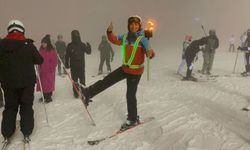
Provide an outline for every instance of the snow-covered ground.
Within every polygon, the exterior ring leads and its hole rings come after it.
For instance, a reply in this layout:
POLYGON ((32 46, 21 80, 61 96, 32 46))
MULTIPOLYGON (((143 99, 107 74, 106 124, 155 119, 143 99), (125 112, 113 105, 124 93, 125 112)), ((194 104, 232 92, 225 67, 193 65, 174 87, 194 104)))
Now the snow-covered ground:
MULTIPOLYGON (((211 81, 205 82, 182 82, 176 72, 178 66, 180 62, 180 50, 176 48, 154 48, 158 51, 156 57, 151 63, 151 68, 150 81, 146 81, 146 74, 144 74, 138 89, 138 110, 141 117, 144 118, 150 116, 157 117, 154 121, 131 130, 110 140, 104 141, 98 145, 94 146, 89 146, 86 141, 97 139, 109 135, 119 128, 121 124, 126 118, 126 101, 125 97, 126 85, 124 80, 94 98, 94 102, 90 104, 89 110, 97 125, 96 127, 91 126, 88 118, 79 99, 73 98, 70 82, 67 78, 57 77, 56 84, 56 90, 54 94, 54 101, 46 105, 49 122, 49 126, 46 122, 43 105, 37 101, 41 94, 37 92, 34 104, 35 116, 35 128, 31 137, 32 141, 31 144, 32 150, 140 150, 250 150, 250 118, 249 113, 241 111, 241 108, 247 106, 250 102, 250 93, 249 91, 250 81, 249 77, 245 78, 232 74, 233 67, 236 53, 229 53, 220 49, 216 54, 213 73, 221 75, 232 75, 231 77, 223 76, 218 77, 215 82, 211 81)), ((102 77, 91 77, 97 73, 99 57, 96 53, 90 56, 86 56, 86 66, 87 84, 90 85, 102 77)), ((16 150, 22 149, 22 135, 18 130, 9 149, 16 150)), ((242 54, 240 52, 236 70, 238 74, 244 69, 242 54)), ((116 52, 113 68, 119 67, 120 62, 120 53, 116 52)), ((202 64, 202 57, 200 56, 195 69, 200 69, 202 64)))

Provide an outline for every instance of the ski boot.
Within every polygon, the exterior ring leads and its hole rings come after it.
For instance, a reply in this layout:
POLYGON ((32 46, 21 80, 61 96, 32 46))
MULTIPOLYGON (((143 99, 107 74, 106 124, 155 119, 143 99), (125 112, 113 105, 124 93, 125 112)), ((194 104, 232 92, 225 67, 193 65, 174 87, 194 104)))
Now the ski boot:
POLYGON ((185 77, 181 80, 186 81, 192 81, 197 82, 198 81, 197 78, 196 78, 192 76, 188 77, 185 77))
POLYGON ((52 102, 52 98, 51 97, 46 99, 45 98, 45 103, 48 103, 52 102))
POLYGON ((4 140, 2 142, 2 148, 0 149, 5 150, 6 150, 8 146, 10 143, 10 138, 4 137, 4 140))
POLYGON ((25 143, 29 143, 31 141, 29 137, 29 135, 24 135, 23 143, 24 142, 25 143))
POLYGON ((134 126, 138 125, 140 123, 139 116, 136 117, 138 118, 134 121, 127 119, 126 122, 124 122, 121 126, 120 131, 124 131, 129 129, 133 127, 134 126))
POLYGON ((205 71, 203 70, 198 70, 198 74, 199 73, 204 75, 205 73, 205 71))
POLYGON ((100 75, 103 74, 103 71, 98 71, 98 74, 96 75, 100 75))
POLYGON ((250 72, 246 72, 246 71, 240 74, 244 77, 246 77, 250 75, 250 72))
POLYGON ((41 99, 40 97, 38 101, 41 103, 43 102, 43 98, 41 96, 41 99))
POLYGON ((77 85, 79 89, 79 91, 83 99, 82 99, 84 104, 86 105, 84 106, 88 106, 89 104, 89 102, 93 102, 89 97, 88 92, 88 88, 81 84, 82 83, 77 83, 77 85))

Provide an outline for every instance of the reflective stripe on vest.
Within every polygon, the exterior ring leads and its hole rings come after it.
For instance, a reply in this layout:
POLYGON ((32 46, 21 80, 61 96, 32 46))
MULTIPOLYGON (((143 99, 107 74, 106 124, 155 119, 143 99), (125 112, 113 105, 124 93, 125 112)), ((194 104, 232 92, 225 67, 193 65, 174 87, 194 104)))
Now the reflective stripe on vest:
POLYGON ((139 65, 131 65, 135 57, 135 54, 139 45, 140 40, 141 42, 142 36, 139 36, 136 40, 134 44, 132 52, 130 57, 127 63, 126 60, 126 43, 127 35, 126 33, 123 37, 122 50, 122 57, 123 65, 126 66, 127 66, 132 69, 138 69, 143 67, 144 66, 143 64, 139 65))

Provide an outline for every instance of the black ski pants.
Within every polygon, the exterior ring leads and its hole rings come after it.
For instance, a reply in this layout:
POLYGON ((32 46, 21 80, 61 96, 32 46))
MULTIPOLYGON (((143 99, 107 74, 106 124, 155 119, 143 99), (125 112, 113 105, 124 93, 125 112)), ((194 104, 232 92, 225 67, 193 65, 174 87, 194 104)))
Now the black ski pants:
POLYGON ((21 132, 25 135, 29 135, 32 133, 34 126, 34 112, 32 106, 33 108, 34 94, 34 86, 35 85, 23 88, 14 88, 2 87, 4 92, 5 102, 5 107, 3 113, 2 123, 1 130, 3 136, 8 138, 12 136, 12 135, 15 131, 16 127, 16 117, 19 109, 20 118, 21 118, 20 122, 21 132))
POLYGON ((193 68, 193 64, 194 60, 195 57, 186 57, 187 68, 186 77, 189 78, 191 77, 192 72, 193 68))
MULTIPOLYGON (((79 80, 81 84, 85 85, 85 67, 81 64, 83 63, 74 63, 76 64, 71 64, 71 69, 70 67, 71 71, 71 77, 74 82, 78 82, 78 80, 79 80)), ((74 96, 77 97, 78 95, 77 91, 75 89, 73 85, 72 89, 73 89, 74 96)))
POLYGON ((126 96, 127 102, 128 120, 135 121, 137 118, 137 99, 136 97, 137 89, 141 76, 142 75, 136 75, 125 73, 122 68, 123 67, 119 67, 119 68, 115 70, 109 74, 102 80, 97 81, 97 82, 90 86, 86 89, 88 97, 91 98, 108 88, 112 86, 116 83, 124 79, 128 80, 127 81, 127 91, 126 96))
POLYGON ((250 59, 249 61, 250 57, 250 52, 246 52, 248 53, 245 53, 245 66, 246 72, 250 72, 250 59))

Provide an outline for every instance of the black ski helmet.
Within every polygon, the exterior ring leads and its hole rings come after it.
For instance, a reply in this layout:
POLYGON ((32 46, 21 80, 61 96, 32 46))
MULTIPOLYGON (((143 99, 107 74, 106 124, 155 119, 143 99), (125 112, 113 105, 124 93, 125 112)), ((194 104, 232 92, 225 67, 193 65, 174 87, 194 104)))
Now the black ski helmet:
POLYGON ((71 33, 71 38, 73 43, 81 43, 81 41, 80 32, 77 30, 73 30, 71 33))
POLYGON ((216 33, 215 29, 211 29, 210 31, 209 29, 209 35, 216 35, 216 33))
POLYGON ((128 20, 128 31, 131 31, 129 29, 129 25, 132 23, 138 23, 139 25, 139 32, 141 30, 142 22, 142 20, 140 16, 136 15, 129 17, 128 20))

